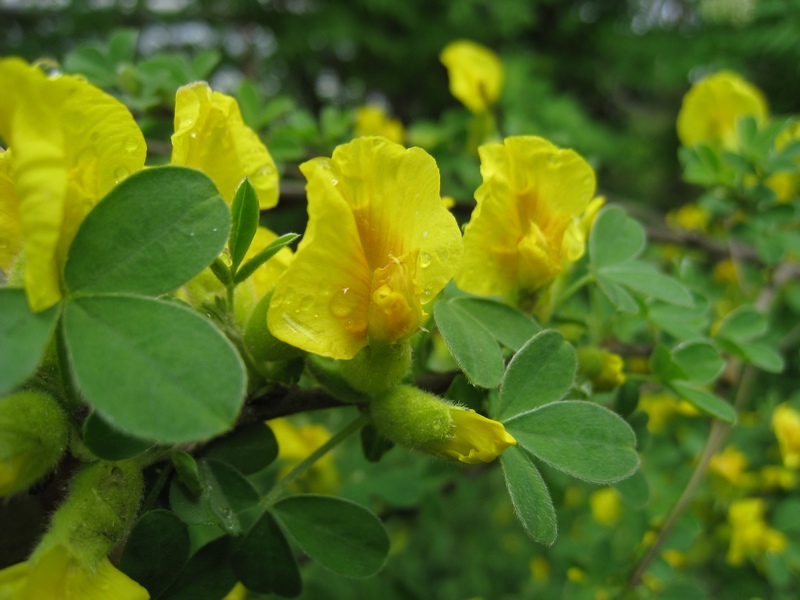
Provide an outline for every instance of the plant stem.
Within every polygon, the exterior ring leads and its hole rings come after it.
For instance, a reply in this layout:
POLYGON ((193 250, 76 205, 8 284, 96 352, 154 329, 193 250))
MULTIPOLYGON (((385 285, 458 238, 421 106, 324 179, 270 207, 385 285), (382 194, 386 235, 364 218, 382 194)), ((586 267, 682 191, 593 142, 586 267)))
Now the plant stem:
MULTIPOLYGON (((631 590, 639 585, 643 576, 667 539, 672 530, 684 512, 690 505, 697 489, 702 482, 708 469, 711 458, 719 451, 732 427, 729 423, 714 419, 712 423, 707 441, 689 480, 681 495, 673 507, 658 536, 644 557, 637 566, 627 585, 631 590)), ((756 379, 756 368, 748 364, 743 369, 737 394, 734 404, 734 408, 738 413, 743 407, 745 402, 756 379)))
POLYGON ((587 274, 575 281, 565 290, 560 294, 555 304, 557 306, 562 304, 571 297, 578 291, 593 280, 593 275, 590 273, 587 274))
POLYGON ((285 477, 278 481, 262 501, 262 506, 268 506, 274 503, 287 489, 293 482, 313 465, 319 459, 353 433, 369 422, 369 418, 363 414, 359 414, 357 417, 324 444, 290 470, 285 477))

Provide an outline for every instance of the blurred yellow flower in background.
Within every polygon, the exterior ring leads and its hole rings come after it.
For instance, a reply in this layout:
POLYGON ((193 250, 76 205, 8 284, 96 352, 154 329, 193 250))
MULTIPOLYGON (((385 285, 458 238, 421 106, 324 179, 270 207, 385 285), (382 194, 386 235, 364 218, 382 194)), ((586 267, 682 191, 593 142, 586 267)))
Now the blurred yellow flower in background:
POLYGON ((642 393, 638 407, 649 415, 647 426, 648 430, 652 433, 658 433, 664 430, 666 426, 675 415, 696 416, 700 414, 695 407, 684 400, 680 400, 671 394, 666 392, 661 392, 657 393, 642 393))
POLYGON ((746 472, 747 468, 747 456, 733 444, 729 444, 724 450, 712 456, 709 465, 709 470, 714 473, 727 480, 736 487, 745 488, 749 487, 755 483, 754 474, 746 472))
POLYGON ((619 493, 614 487, 605 487, 592 493, 589 498, 589 503, 593 519, 602 525, 611 526, 615 524, 619 521, 622 511, 622 505, 619 493))
MULTIPOLYGON (((296 465, 329 440, 331 436, 329 432, 323 425, 315 424, 295 425, 290 419, 280 418, 267 422, 278 440, 279 452, 279 458, 283 463, 279 477, 284 476, 296 465)), ((300 477, 292 485, 292 489, 303 492, 329 494, 335 492, 339 485, 339 476, 331 453, 327 453, 319 459, 300 477)))
POLYGON ((204 82, 197 82, 182 87, 177 91, 172 142, 172 164, 192 167, 201 170, 213 180, 223 198, 230 204, 242 179, 247 176, 257 192, 260 209, 265 210, 277 205, 279 192, 277 168, 269 152, 256 133, 244 124, 238 104, 234 98, 213 90, 204 82))
POLYGON ((785 467, 796 469, 800 468, 800 411, 795 410, 789 403, 782 403, 774 409, 771 421, 772 428, 778 440, 783 461, 785 467))
MULTIPOLYGON (((774 191, 779 202, 789 202, 800 194, 800 173, 794 172, 779 172, 772 175, 766 180, 765 184, 774 191)), ((778 135, 775 141, 775 146, 776 150, 782 150, 788 143, 800 140, 800 123, 795 123, 778 135)), ((800 163, 800 157, 796 156, 794 160, 795 164, 800 163)))
POLYGON ((690 231, 707 232, 711 216, 708 211, 693 203, 683 204, 680 208, 668 212, 666 216, 666 221, 670 226, 690 231))
POLYGON ((479 114, 488 112, 498 99, 502 90, 504 75, 502 63, 494 52, 479 44, 465 40, 459 40, 448 44, 440 54, 440 60, 448 72, 450 90, 453 96, 463 103, 472 113, 479 114))
POLYGON ((579 259, 584 254, 585 240, 580 225, 580 217, 587 208, 595 190, 595 174, 587 162, 575 152, 558 148, 545 139, 531 136, 508 137, 503 143, 487 144, 479 148, 483 183, 475 193, 477 205, 465 230, 463 267, 456 277, 458 286, 468 292, 484 295, 502 294, 516 290, 533 293, 545 286, 569 264, 579 259))
POLYGON ((737 122, 741 117, 752 116, 760 123, 768 117, 768 109, 766 100, 760 90, 732 71, 721 71, 697 81, 684 97, 677 121, 678 137, 683 145, 689 147, 702 143, 728 150, 738 150, 739 144, 736 129, 737 122))
POLYGON ((24 285, 30 306, 36 312, 56 304, 62 296, 61 275, 68 248, 85 216, 116 184, 143 167, 146 153, 146 145, 142 134, 128 109, 116 99, 79 77, 67 75, 49 77, 39 68, 16 58, 0 59, 0 135, 10 151, 0 154, 0 214, 2 222, 3 247, 0 251, 0 267, 7 271, 18 253, 23 252, 24 285))
POLYGON ((380 106, 376 105, 363 105, 357 109, 355 117, 355 136, 382 136, 398 144, 403 144, 405 139, 405 134, 402 122, 398 119, 394 118, 390 118, 386 111, 380 106))
POLYGON ((389 346, 407 338, 418 330, 425 316, 422 306, 432 300, 450 279, 460 263, 462 251, 461 234, 455 219, 442 204, 439 192, 439 171, 433 158, 420 148, 406 149, 382 137, 364 137, 337 147, 330 158, 317 158, 302 164, 300 168, 307 178, 309 222, 294 261, 277 283, 268 314, 269 329, 275 337, 304 350, 338 359, 351 359, 365 346, 389 346))
POLYGON ((728 518, 731 528, 730 546, 726 559, 728 563, 735 566, 740 565, 748 558, 758 561, 766 553, 776 554, 782 552, 786 549, 787 541, 785 535, 779 531, 770 528, 764 519, 765 505, 764 500, 759 498, 747 498, 735 501, 729 507, 728 518))

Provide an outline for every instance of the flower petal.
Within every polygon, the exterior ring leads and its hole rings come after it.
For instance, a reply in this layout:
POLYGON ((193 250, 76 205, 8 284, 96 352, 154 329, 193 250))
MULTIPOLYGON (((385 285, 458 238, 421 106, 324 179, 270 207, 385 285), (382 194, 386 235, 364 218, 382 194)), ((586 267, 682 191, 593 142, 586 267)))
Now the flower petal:
POLYGON ((494 53, 486 47, 467 40, 459 40, 449 44, 440 54, 440 60, 448 70, 450 90, 452 94, 468 108, 472 113, 482 113, 487 111, 499 98, 502 87, 504 74, 502 64, 494 53))
POLYGON ((142 134, 126 107, 109 95, 80 78, 64 75, 50 79, 41 70, 18 59, 0 59, 0 88, 8 91, 0 96, 0 134, 13 151, 11 172, 18 201, 20 221, 25 247, 25 285, 31 307, 38 312, 60 300, 60 273, 66 252, 83 217, 115 184, 143 166, 146 149, 142 134))
POLYGON ((308 179, 309 215, 308 227, 291 266, 276 284, 268 315, 268 327, 275 337, 306 351, 339 359, 350 359, 367 344, 367 322, 371 285, 371 272, 358 235, 358 229, 352 212, 340 192, 337 179, 330 169, 330 160, 316 159, 303 164, 301 168, 308 179))
POLYGON ((7 274, 14 259, 22 249, 22 236, 18 203, 11 174, 11 151, 0 151, 0 268, 7 274))
POLYGON ((261 210, 274 207, 278 200, 278 176, 274 161, 265 146, 254 131, 244 124, 238 104, 234 98, 213 90, 204 81, 182 86, 177 92, 174 125, 172 163, 196 168, 207 174, 214 182, 223 197, 228 203, 232 202, 237 187, 244 177, 248 177, 256 190, 261 210))

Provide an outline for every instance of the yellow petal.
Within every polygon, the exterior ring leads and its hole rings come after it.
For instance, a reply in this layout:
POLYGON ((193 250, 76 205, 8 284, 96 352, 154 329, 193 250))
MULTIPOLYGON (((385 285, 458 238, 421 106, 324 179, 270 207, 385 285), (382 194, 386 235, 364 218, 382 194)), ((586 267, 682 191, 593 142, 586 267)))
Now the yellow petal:
POLYGON ((437 454, 458 460, 468 464, 476 464, 490 462, 498 456, 508 447, 517 443, 513 437, 506 432, 502 423, 486 418, 472 410, 452 406, 449 410, 452 421, 452 431, 450 436, 446 439, 432 443, 426 449, 437 454))
MULTIPOLYGON (((235 314, 238 322, 244 323, 251 311, 256 305, 275 285, 278 279, 288 267, 294 256, 290 248, 285 247, 260 267, 246 280, 237 287, 235 298, 235 314)), ((279 236, 267 228, 259 226, 249 249, 245 256, 244 262, 252 258, 279 236)), ((221 285, 214 285, 217 290, 222 290, 221 285)))
POLYGON ((277 285, 269 313, 269 326, 276 337, 309 351, 337 358, 350 359, 367 343, 392 343, 416 331, 422 316, 421 305, 431 300, 447 283, 460 262, 462 249, 460 232, 454 218, 442 205, 438 185, 438 170, 432 157, 419 148, 406 149, 383 138, 367 136, 336 148, 331 159, 317 158, 300 166, 308 180, 309 226, 293 264, 277 285))
POLYGON ((440 54, 440 60, 448 70, 450 90, 452 94, 472 112, 477 114, 486 112, 499 98, 502 87, 504 77, 502 64, 494 52, 483 46, 467 40, 459 40, 449 44, 440 54))
POLYGON ((150 596, 146 589, 114 567, 105 556, 97 565, 89 566, 80 564, 63 545, 56 545, 38 557, 0 572, 0 597, 10 600, 91 600, 148 600, 150 596), (5 571, 10 571, 11 582, 6 583, 5 571))
POLYGON ((261 210, 274 207, 278 200, 278 176, 274 161, 268 151, 255 132, 244 124, 237 102, 234 98, 213 90, 204 81, 182 86, 177 92, 174 125, 172 163, 197 168, 206 174, 213 180, 222 196, 228 203, 232 202, 236 189, 243 178, 247 175, 256 190, 261 210))
POLYGON ((506 138, 503 144, 488 144, 479 149, 483 182, 475 194, 477 206, 465 230, 463 267, 455 280, 461 288, 476 294, 497 294, 519 289, 534 291, 549 282, 566 264, 582 256, 584 241, 578 218, 587 207, 595 188, 594 172, 585 160, 572 150, 561 150, 542 138, 526 136, 506 138))
POLYGON ((699 143, 705 143, 731 150, 737 150, 736 121, 743 116, 753 116, 761 123, 768 117, 768 110, 766 101, 762 93, 754 86, 732 71, 722 71, 699 80, 684 97, 677 121, 677 130, 679 139, 684 146, 692 146, 699 143))
POLYGON ((31 307, 38 311, 49 307, 61 298, 60 275, 67 249, 80 223, 91 208, 117 183, 143 166, 146 149, 142 135, 126 106, 81 78, 64 75, 50 79, 38 68, 14 58, 0 60, 0 89, 7 90, 0 97, 0 135, 13 151, 11 173, 15 188, 25 249, 25 285, 31 307))
POLYGON ((18 203, 11 174, 11 151, 0 151, 0 268, 7 274, 14 259, 22 249, 22 236, 18 203))
POLYGON ((291 266, 276 284, 268 315, 268 327, 274 336, 292 345, 310 352, 339 359, 350 359, 367 344, 367 323, 371 282, 371 272, 359 239, 355 219, 346 202, 336 190, 336 181, 326 167, 327 158, 303 164, 307 178, 309 220, 306 232, 291 266))

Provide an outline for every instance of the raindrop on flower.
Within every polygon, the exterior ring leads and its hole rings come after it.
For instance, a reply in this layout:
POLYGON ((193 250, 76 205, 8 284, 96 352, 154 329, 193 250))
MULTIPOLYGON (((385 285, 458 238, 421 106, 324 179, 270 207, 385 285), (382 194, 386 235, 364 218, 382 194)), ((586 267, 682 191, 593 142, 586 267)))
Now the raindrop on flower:
POLYGON ((419 263, 420 265, 423 269, 428 267, 431 263, 431 256, 429 253, 425 252, 420 255, 419 263))
POLYGON ((129 138, 124 141, 123 145, 126 151, 130 153, 133 153, 138 147, 138 143, 134 140, 130 138, 129 138))
POLYGON ((114 172, 115 183, 118 183, 124 179, 129 176, 129 170, 125 167, 118 167, 114 172))

